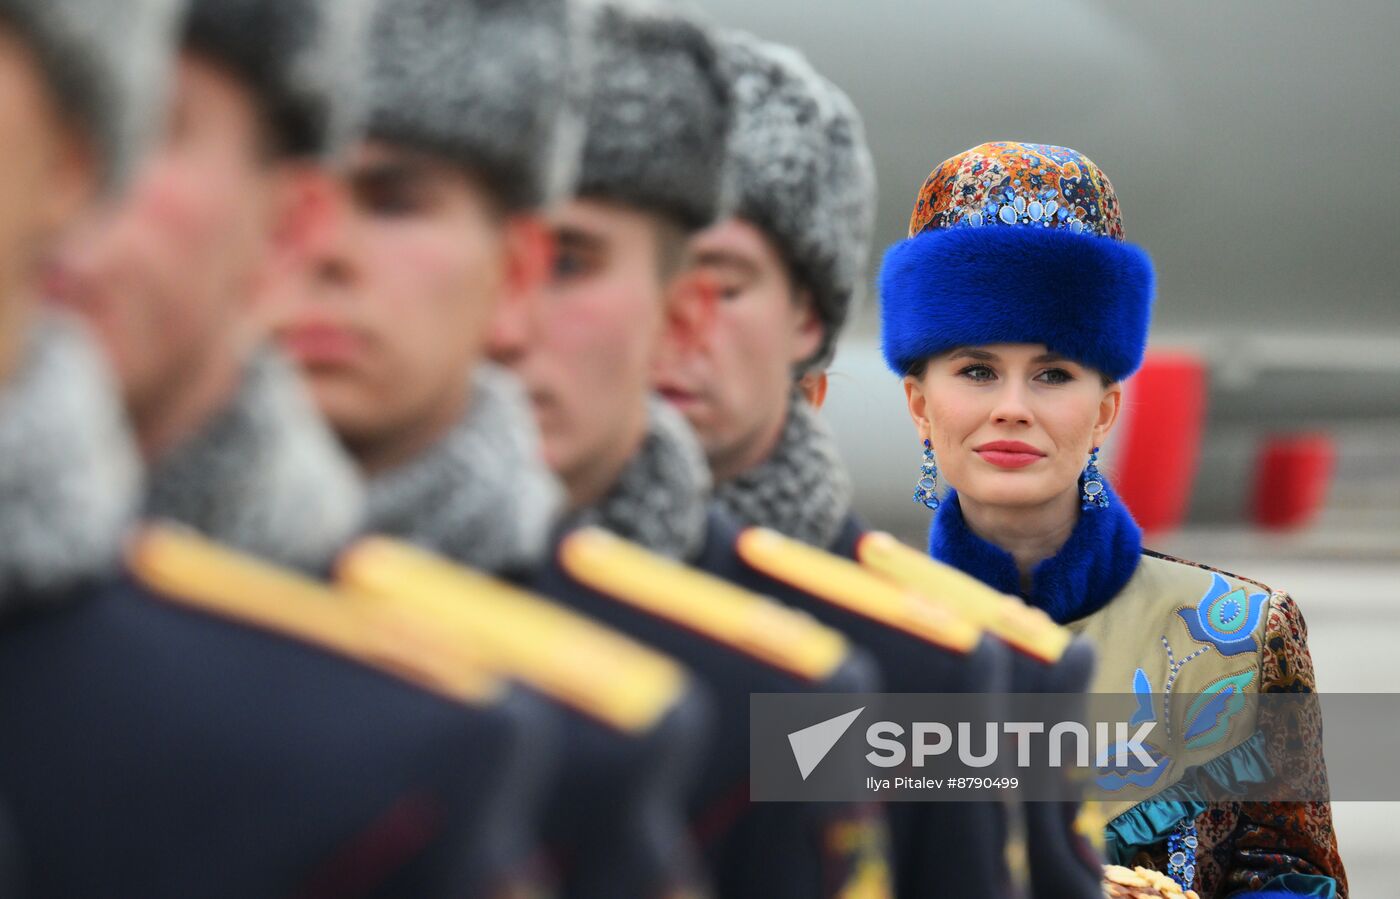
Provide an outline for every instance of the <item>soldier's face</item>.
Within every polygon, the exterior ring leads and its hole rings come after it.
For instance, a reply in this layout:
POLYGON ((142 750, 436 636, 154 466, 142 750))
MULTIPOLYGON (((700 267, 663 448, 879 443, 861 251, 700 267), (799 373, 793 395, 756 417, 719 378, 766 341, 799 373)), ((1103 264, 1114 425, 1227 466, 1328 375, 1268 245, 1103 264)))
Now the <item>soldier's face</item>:
POLYGON ((704 332, 694 342, 657 357, 657 390, 686 416, 698 434, 717 477, 724 481, 763 459, 784 424, 796 365, 811 357, 821 343, 822 325, 805 294, 797 290, 776 247, 755 226, 733 218, 701 233, 690 243, 689 264, 705 274, 719 296, 704 332))
POLYGON ((650 366, 662 327, 666 289, 659 242, 663 236, 656 218, 642 211, 591 200, 573 200, 551 217, 556 242, 556 268, 521 339, 499 355, 525 382, 541 430, 546 461, 562 477, 576 504, 591 501, 598 489, 607 485, 639 445, 645 426, 650 366))
POLYGON ((86 147, 63 119, 53 101, 37 61, 25 43, 0 24, 0 381, 7 377, 15 365, 28 318, 34 303, 39 257, 91 193, 94 170, 86 147))
POLYGON ((271 300, 277 337, 300 365, 324 414, 368 471, 399 463, 428 447, 460 418, 467 406, 471 373, 482 357, 492 321, 503 299, 518 292, 518 236, 527 224, 501 212, 489 193, 460 169, 440 159, 383 144, 369 143, 354 151, 344 179, 344 207, 334 229, 313 253, 312 263, 297 284, 289 281, 271 300))
POLYGON ((210 64, 189 55, 179 60, 165 134, 137 173, 129 193, 119 202, 93 211, 65 242, 50 268, 47 284, 51 297, 77 311, 90 323, 110 356, 138 430, 162 412, 181 388, 197 382, 215 365, 231 368, 230 359, 266 257, 275 223, 276 170, 263 149, 264 138, 253 98, 236 79, 210 64))

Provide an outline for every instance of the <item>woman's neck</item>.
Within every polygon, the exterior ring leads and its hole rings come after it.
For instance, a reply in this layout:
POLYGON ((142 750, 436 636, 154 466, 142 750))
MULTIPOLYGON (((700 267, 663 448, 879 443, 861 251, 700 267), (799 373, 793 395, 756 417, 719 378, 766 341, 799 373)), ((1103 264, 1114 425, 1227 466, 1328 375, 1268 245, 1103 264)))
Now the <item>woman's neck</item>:
POLYGON ((1032 586, 1032 575, 1037 565, 1057 554, 1070 538, 1078 522, 1081 507, 1077 489, 1073 489, 1037 506, 1004 506, 980 503, 963 494, 958 497, 965 522, 972 533, 1009 553, 1015 562, 1019 573, 1022 591, 1028 593, 1032 586))

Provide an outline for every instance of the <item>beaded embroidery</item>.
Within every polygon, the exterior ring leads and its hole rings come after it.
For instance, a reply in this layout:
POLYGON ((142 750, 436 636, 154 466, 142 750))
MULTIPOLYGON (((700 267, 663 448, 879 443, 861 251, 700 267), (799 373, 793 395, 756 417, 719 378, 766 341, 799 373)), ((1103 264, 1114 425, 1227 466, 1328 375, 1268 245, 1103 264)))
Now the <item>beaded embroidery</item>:
POLYGON ((1196 854, 1199 843, 1195 822, 1192 818, 1177 823, 1168 838, 1168 874, 1184 890, 1191 889, 1195 879, 1196 867, 1196 854))

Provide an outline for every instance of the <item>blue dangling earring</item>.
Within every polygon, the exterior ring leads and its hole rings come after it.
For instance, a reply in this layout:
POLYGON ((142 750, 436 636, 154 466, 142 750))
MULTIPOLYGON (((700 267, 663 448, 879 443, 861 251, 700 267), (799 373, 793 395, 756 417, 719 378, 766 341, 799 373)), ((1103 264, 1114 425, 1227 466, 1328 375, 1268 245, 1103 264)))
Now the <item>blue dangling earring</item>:
POLYGON ((925 439, 923 443, 923 460, 921 466, 921 473, 913 497, 914 502, 922 505, 936 512, 941 504, 937 494, 937 469, 935 456, 931 446, 931 440, 925 439))
POLYGON ((1110 503, 1102 477, 1097 467, 1099 447, 1095 447, 1092 451, 1087 465, 1082 476, 1082 509, 1086 511, 1109 508, 1110 503))

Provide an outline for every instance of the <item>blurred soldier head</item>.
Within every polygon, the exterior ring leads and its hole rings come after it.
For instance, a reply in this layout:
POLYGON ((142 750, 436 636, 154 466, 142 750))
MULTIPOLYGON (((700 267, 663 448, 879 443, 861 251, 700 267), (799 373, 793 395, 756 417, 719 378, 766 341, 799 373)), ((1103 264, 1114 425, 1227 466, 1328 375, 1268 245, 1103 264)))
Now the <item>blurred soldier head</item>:
POLYGON ((192 0, 183 23, 181 51, 158 145, 135 173, 128 196, 97 211, 69 238, 50 270, 47 288, 54 299, 77 310, 90 322, 111 357, 146 456, 160 456, 199 427, 234 394, 255 335, 250 308, 259 284, 291 261, 323 215, 314 166, 350 125, 335 114, 346 105, 331 98, 349 89, 344 79, 364 13, 363 0, 192 0))
POLYGON ((169 60, 169 33, 174 3, 169 0, 0 0, 0 133, 5 135, 0 158, 0 378, 13 366, 36 289, 38 258, 99 186, 117 189, 141 145, 151 107, 156 104, 169 60))
POLYGON ((277 334, 302 367, 321 409, 366 471, 379 472, 415 457, 442 438, 470 406, 471 373, 485 353, 494 323, 518 314, 521 301, 537 292, 550 267, 549 235, 537 211, 571 188, 577 161, 583 102, 577 10, 567 0, 381 0, 373 26, 366 138, 350 153, 344 179, 348 209, 335 232, 318 247, 306 279, 275 299, 277 334))
POLYGON ((679 281, 688 235, 714 221, 722 211, 724 142, 728 127, 728 93, 708 30, 664 7, 606 2, 598 5, 592 25, 595 75, 578 197, 550 216, 557 247, 555 270, 534 312, 517 331, 501 330, 495 350, 525 381, 540 425, 547 460, 564 481, 574 507, 587 505, 605 493, 645 438, 651 366, 668 323, 668 308, 688 286, 679 281))
POLYGON ((657 389, 685 414, 701 439, 717 481, 727 481, 764 460, 780 438, 797 382, 805 399, 819 406, 825 394, 825 368, 865 273, 873 225, 875 190, 873 168, 858 115, 844 94, 812 70, 798 52, 739 33, 725 33, 719 44, 735 90, 735 123, 728 151, 737 204, 736 215, 702 233, 690 245, 689 264, 711 276, 719 297, 702 339, 695 340, 658 359, 657 389))

